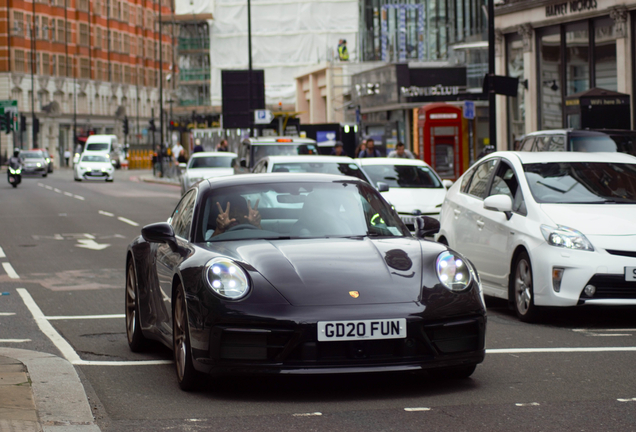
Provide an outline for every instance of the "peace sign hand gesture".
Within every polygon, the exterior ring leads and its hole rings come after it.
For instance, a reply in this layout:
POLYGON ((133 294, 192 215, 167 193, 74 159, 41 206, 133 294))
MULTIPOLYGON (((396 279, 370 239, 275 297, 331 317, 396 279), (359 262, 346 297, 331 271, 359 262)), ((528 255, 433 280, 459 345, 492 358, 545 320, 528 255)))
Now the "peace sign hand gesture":
POLYGON ((219 202, 216 202, 219 211, 219 215, 217 216, 216 223, 216 230, 220 232, 224 232, 230 227, 233 222, 236 222, 236 219, 232 218, 232 219, 229 218, 230 202, 227 203, 226 209, 224 212, 219 202))
POLYGON ((248 214, 245 218, 249 223, 259 228, 261 227, 261 216, 257 209, 259 204, 260 199, 257 199, 257 200, 253 208, 251 207, 251 203, 248 199, 247 205, 248 203, 248 214))

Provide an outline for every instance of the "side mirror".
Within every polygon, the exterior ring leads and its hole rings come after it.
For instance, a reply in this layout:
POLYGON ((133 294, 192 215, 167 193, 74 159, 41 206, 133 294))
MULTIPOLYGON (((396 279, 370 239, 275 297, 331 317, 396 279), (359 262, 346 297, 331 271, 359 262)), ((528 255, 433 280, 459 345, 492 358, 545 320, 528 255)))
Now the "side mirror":
POLYGON ((389 191, 389 185, 386 183, 382 182, 378 182, 377 184, 377 188, 379 192, 385 192, 389 191))
POLYGON ((178 165, 181 170, 185 170, 187 166, 187 164, 185 163, 179 163, 179 165, 178 165))
POLYGON ((241 159, 239 165, 241 166, 239 167, 245 168, 247 167, 247 163, 246 159, 241 159))
POLYGON ((504 212, 508 220, 512 217, 512 200, 509 195, 499 194, 496 195, 492 195, 484 199, 484 203, 483 205, 484 209, 499 212, 504 212))
POLYGON ((442 182, 443 186, 447 189, 448 189, 455 183, 451 180, 447 179, 443 179, 442 182))
POLYGON ((142 228, 141 235, 147 242, 156 243, 167 243, 170 247, 172 251, 177 251, 178 247, 172 226, 166 222, 161 222, 148 225, 142 228))
POLYGON ((417 238, 423 238, 431 236, 438 233, 440 229, 440 222, 436 219, 429 216, 420 216, 415 219, 416 230, 415 234, 417 238))

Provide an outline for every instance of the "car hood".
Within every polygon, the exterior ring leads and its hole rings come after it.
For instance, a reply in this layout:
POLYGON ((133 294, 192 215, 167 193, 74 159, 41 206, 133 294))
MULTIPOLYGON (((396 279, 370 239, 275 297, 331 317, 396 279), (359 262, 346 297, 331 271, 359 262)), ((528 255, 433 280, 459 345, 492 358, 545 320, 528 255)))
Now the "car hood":
POLYGON ((581 232, 585 235, 617 236, 636 235, 636 204, 541 204, 542 211, 553 221, 555 225, 563 225, 577 230, 581 232))
POLYGON ((422 253, 420 240, 406 238, 373 240, 364 239, 307 239, 272 241, 261 240, 248 243, 242 242, 227 242, 224 246, 232 249, 223 251, 238 260, 251 266, 270 282, 293 306, 380 304, 414 302, 420 298, 422 282, 422 253), (360 293, 358 298, 353 297, 352 291, 360 293))
POLYGON ((234 174, 234 168, 211 168, 209 169, 199 168, 197 169, 191 169, 187 170, 186 174, 188 178, 207 179, 207 178, 223 176, 230 175, 234 174))
POLYGON ((112 168, 112 163, 110 162, 81 162, 77 165, 81 168, 99 169, 104 168, 112 168))
POLYGON ((382 196, 391 204, 395 207, 398 213, 407 213, 411 214, 414 210, 419 210, 423 213, 439 213, 446 194, 446 189, 442 188, 391 188, 386 192, 382 192, 382 196))

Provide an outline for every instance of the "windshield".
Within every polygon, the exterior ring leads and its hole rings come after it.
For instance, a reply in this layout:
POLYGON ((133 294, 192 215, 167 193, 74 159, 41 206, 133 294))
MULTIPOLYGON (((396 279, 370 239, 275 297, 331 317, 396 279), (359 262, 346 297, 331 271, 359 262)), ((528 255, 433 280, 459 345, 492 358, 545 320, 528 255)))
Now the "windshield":
POLYGON ((108 151, 109 149, 109 144, 107 143, 88 143, 86 147, 86 151, 108 151))
POLYGON ((396 165, 365 165, 364 169, 375 185, 379 182, 387 183, 390 188, 444 188, 438 177, 431 168, 424 166, 396 165))
POLYGON ((311 182, 252 184, 211 190, 202 200, 197 241, 214 241, 258 239, 322 238, 333 237, 399 237, 411 235, 396 213, 368 183, 343 181, 329 183, 311 182))
POLYGON ((628 153, 626 154, 636 155, 636 132, 632 131, 626 131, 623 133, 616 133, 608 132, 613 141, 616 143, 619 152, 628 153))
POLYGON ((306 155, 318 155, 317 147, 313 144, 296 144, 292 143, 284 144, 262 144, 254 143, 252 146, 252 163, 254 164, 259 160, 267 156, 277 156, 306 155))
POLYGON ((194 157, 191 159, 189 168, 197 169, 200 168, 231 168, 233 164, 234 156, 210 156, 208 157, 194 157))
POLYGON ((617 144, 608 136, 570 136, 570 147, 571 151, 588 152, 617 152, 617 144))
POLYGON ((636 164, 591 162, 562 162, 558 163, 536 163, 524 165, 525 175, 534 198, 539 203, 563 203, 567 204, 610 203, 625 203, 632 204, 636 203, 636 164))
POLYGON ((342 175, 353 176, 365 181, 368 181, 358 166, 358 165, 353 162, 348 163, 326 162, 319 162, 315 163, 311 162, 287 162, 283 163, 277 163, 273 165, 272 172, 308 173, 320 173, 342 175))
POLYGON ((103 155, 84 155, 81 160, 83 162, 107 162, 109 161, 107 157, 103 155))
POLYGON ((43 159, 41 152, 24 152, 19 155, 24 159, 43 159))

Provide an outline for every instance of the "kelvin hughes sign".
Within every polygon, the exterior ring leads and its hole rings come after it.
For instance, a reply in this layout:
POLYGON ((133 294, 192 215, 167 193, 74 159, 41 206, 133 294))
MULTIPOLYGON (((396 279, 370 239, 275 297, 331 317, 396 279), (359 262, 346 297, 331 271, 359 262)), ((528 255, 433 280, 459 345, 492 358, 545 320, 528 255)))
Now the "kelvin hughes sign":
POLYGON ((566 15, 570 13, 575 13, 598 9, 597 8, 597 0, 572 0, 572 1, 555 4, 550 5, 546 6, 546 17, 553 17, 566 15))

